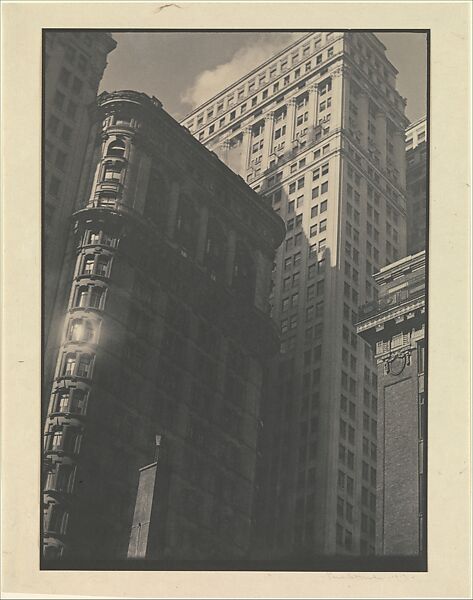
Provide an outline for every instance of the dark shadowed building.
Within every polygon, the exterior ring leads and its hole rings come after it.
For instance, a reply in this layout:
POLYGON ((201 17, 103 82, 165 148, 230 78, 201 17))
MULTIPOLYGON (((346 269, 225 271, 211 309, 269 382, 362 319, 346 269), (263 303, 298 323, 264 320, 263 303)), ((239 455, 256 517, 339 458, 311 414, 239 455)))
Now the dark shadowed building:
POLYGON ((76 207, 79 178, 87 148, 88 135, 91 125, 90 107, 95 104, 98 88, 107 64, 107 55, 116 47, 116 43, 107 32, 49 30, 44 32, 44 87, 43 106, 44 124, 43 147, 43 218, 42 222, 43 256, 43 318, 44 378, 46 389, 50 386, 60 339, 61 324, 67 297, 67 274, 69 265, 64 260, 70 229, 71 216, 76 207))
POLYGON ((424 386, 425 356, 425 252, 420 252, 389 265, 374 276, 380 290, 378 300, 362 307, 357 326, 358 333, 374 348, 378 369, 378 449, 379 461, 377 499, 377 553, 383 555, 417 556, 424 552, 426 547, 426 524, 425 520, 426 484, 426 390, 424 386))
POLYGON ((44 512, 44 556, 112 560, 129 556, 153 558, 234 558, 246 556, 250 537, 261 388, 265 360, 279 349, 278 333, 269 316, 268 300, 274 252, 284 238, 284 223, 252 189, 165 112, 157 99, 132 91, 101 94, 78 192, 84 203, 74 214, 72 241, 75 264, 69 276, 69 299, 45 427, 44 512))
POLYGON ((408 126, 406 130, 406 156, 407 160, 406 173, 407 201, 407 248, 408 254, 415 254, 426 249, 427 205, 427 121, 425 117, 408 126))

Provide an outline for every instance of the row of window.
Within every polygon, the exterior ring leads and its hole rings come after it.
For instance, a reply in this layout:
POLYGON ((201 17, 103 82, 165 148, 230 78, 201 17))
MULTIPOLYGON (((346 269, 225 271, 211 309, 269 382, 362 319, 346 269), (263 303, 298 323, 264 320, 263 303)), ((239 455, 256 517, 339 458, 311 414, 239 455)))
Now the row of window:
MULTIPOLYGON (((219 115, 223 114, 226 110, 230 110, 232 106, 255 92, 257 87, 261 88, 267 85, 269 81, 278 76, 282 76, 289 67, 289 56, 280 60, 279 67, 275 64, 269 67, 254 78, 249 80, 247 86, 243 86, 212 107, 207 108, 206 114, 202 113, 196 116, 196 121, 192 120, 186 122, 186 127, 192 130, 195 122, 197 128, 201 127, 206 122, 212 120, 219 115)), ((305 62, 304 70, 306 72, 310 71, 312 67, 321 65, 324 59, 324 53, 320 53, 315 58, 313 62, 312 59, 305 62)), ((292 56, 292 66, 294 66, 301 60, 308 55, 310 46, 305 46, 300 56, 299 50, 295 51, 292 56)), ((298 79, 302 73, 302 68, 297 68, 293 73, 293 80, 298 79)), ((275 82, 273 85, 272 93, 277 93, 280 88, 281 82, 275 82)), ((329 47, 326 53, 326 59, 331 58, 334 52, 334 47, 329 47)), ((287 86, 291 80, 291 73, 284 77, 282 85, 287 86)), ((269 88, 262 91, 261 100, 265 100, 268 96, 269 88)), ((251 99, 251 107, 257 104, 259 96, 257 95, 251 99)), ((230 113, 230 120, 236 116, 236 110, 230 113)), ((246 109, 246 102, 244 105, 246 109)))

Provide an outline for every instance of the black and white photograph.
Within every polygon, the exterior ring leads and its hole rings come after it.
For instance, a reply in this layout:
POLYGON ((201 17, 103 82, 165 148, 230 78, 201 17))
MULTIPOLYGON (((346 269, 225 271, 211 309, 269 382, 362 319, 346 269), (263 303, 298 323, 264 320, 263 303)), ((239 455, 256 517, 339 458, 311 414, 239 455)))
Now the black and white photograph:
POLYGON ((429 32, 420 30, 198 31, 56 29, 43 31, 43 194, 42 217, 43 369, 42 568, 103 568, 319 570, 426 570, 427 372, 428 105, 429 32))
POLYGON ((1 394, 1 598, 471 598, 471 206, 471 4, 467 2, 222 1, 206 2, 34 2, 7 0, 2 4, 1 394))

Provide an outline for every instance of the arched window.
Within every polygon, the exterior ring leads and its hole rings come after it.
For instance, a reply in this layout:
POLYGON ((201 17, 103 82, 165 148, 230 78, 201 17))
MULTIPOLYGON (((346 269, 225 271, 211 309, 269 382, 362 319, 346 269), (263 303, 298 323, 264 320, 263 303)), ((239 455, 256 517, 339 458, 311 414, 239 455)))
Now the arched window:
POLYGON ((78 288, 75 304, 76 307, 85 307, 87 306, 88 298, 88 287, 84 286, 82 286, 78 288))
POLYGON ((109 144, 109 145, 107 149, 107 156, 123 158, 125 154, 125 145, 124 141, 118 139, 113 141, 109 144))
POLYGON ((254 300, 255 284, 255 269, 252 257, 249 251, 244 244, 238 241, 236 249, 233 276, 233 286, 237 295, 242 299, 251 302, 254 300))
POLYGON ((89 306, 95 308, 101 308, 101 305, 103 293, 103 289, 100 287, 94 286, 96 287, 93 287, 90 293, 90 297, 89 306))
POLYGON ((198 215, 191 201, 184 197, 180 197, 176 228, 176 240, 180 245, 183 252, 186 256, 195 254, 198 231, 198 215))
POLYGON ((95 260, 93 255, 86 255, 83 265, 83 274, 87 274, 89 275, 93 273, 94 269, 94 264, 95 260))
POLYGON ((89 377, 91 369, 92 358, 89 354, 85 354, 80 357, 77 370, 77 375, 80 377, 89 377))
POLYGON ((211 218, 208 223, 207 234, 207 238, 204 261, 205 266, 210 276, 214 280, 222 280, 225 274, 226 252, 226 240, 224 232, 221 226, 215 219, 211 218))
POLYGON ((76 363, 76 355, 72 353, 66 355, 65 359, 64 368, 64 373, 62 373, 66 376, 73 376, 74 374, 76 363))
POLYGON ((97 263, 96 270, 96 274, 102 276, 107 276, 108 272, 109 257, 105 256, 99 256, 97 263))

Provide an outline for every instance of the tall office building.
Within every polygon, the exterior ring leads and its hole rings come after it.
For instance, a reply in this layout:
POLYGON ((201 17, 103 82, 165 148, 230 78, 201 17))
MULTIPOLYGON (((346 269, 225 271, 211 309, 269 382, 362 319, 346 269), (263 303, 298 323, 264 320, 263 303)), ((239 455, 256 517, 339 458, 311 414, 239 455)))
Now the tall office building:
POLYGON ((116 46, 116 42, 106 32, 46 30, 44 34, 44 81, 43 113, 44 123, 43 150, 43 227, 42 231, 43 245, 43 325, 44 337, 43 342, 45 387, 49 387, 59 342, 64 305, 67 301, 63 267, 72 214, 77 203, 77 189, 87 143, 89 130, 92 123, 90 107, 95 104, 98 87, 107 63, 107 56, 116 46))
POLYGON ((425 445, 427 432, 426 411, 427 403, 424 382, 426 333, 425 328, 425 250, 414 255, 408 256, 381 269, 375 276, 379 289, 379 296, 377 300, 364 305, 360 310, 357 329, 362 338, 370 343, 375 353, 378 369, 378 436, 380 441, 378 452, 380 468, 378 474, 377 553, 386 556, 420 556, 426 549, 426 458, 425 445))
POLYGON ((426 249, 427 202, 427 121, 424 117, 410 125, 406 130, 406 149, 407 155, 406 178, 407 200, 407 254, 415 254, 426 249))
POLYGON ((408 122, 404 114, 405 101, 396 90, 396 70, 386 57, 384 45, 372 33, 312 32, 200 106, 183 120, 183 124, 255 188, 286 222, 287 236, 277 253, 273 274, 272 313, 282 333, 281 353, 269 377, 262 415, 258 500, 255 510, 255 557, 268 558, 304 554, 365 554, 374 553, 377 473, 377 376, 371 348, 358 338, 353 322, 359 305, 376 296, 373 272, 406 254, 405 146, 404 133, 408 122))
POLYGON ((245 557, 249 547, 254 487, 257 433, 263 369, 268 357, 279 349, 278 331, 269 315, 268 300, 274 251, 284 238, 284 223, 256 193, 164 111, 158 100, 136 92, 101 93, 79 186, 81 206, 74 214, 71 236, 75 259, 68 277, 68 301, 44 433, 44 556, 50 558, 101 560, 132 557, 190 559, 245 557), (150 464, 156 457, 158 439, 160 453, 157 471, 150 464), (133 522, 133 514, 147 517, 133 522), (146 502, 150 510, 139 513, 146 502))

